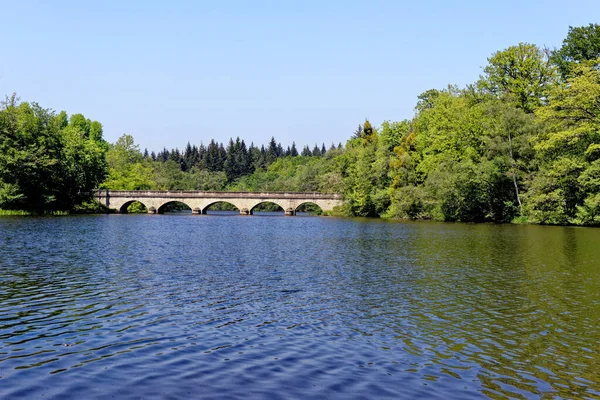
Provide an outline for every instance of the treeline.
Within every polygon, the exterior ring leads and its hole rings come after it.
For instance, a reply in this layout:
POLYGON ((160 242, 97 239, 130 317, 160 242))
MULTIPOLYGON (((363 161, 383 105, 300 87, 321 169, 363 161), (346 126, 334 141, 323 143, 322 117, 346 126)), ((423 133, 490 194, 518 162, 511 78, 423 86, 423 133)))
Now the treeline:
MULTIPOLYGON (((186 172, 196 168, 201 170, 205 169, 211 172, 225 171, 229 181, 233 181, 244 175, 248 175, 259 169, 265 169, 280 157, 312 156, 319 157, 325 156, 328 151, 324 143, 320 147, 315 144, 312 150, 307 144, 299 154, 294 142, 284 150, 282 145, 272 137, 267 148, 263 145, 259 148, 252 143, 248 148, 245 141, 237 137, 235 141, 231 138, 226 148, 212 139, 207 147, 202 143, 198 146, 192 145, 188 142, 185 150, 181 151, 177 148, 170 150, 164 149, 156 154, 145 149, 142 158, 161 162, 174 161, 179 164, 182 171, 186 172)), ((335 150, 336 146, 332 143, 329 150, 335 150)), ((338 143, 337 149, 342 149, 342 144, 338 143)))
POLYGON ((156 154, 146 150, 142 153, 131 135, 124 135, 111 145, 106 155, 109 174, 101 188, 117 190, 238 190, 253 191, 268 190, 311 191, 332 191, 324 185, 314 183, 321 169, 311 169, 311 176, 301 173, 312 165, 323 165, 335 156, 343 152, 343 145, 332 145, 327 149, 324 144, 314 147, 312 151, 307 145, 299 154, 294 143, 285 150, 273 137, 267 146, 256 147, 253 143, 248 148, 241 138, 231 139, 226 147, 212 139, 208 146, 194 146, 188 143, 183 152, 177 148, 170 150, 164 149, 156 154))
POLYGON ((78 115, 54 114, 34 104, 7 102, 0 112, 0 207, 72 207, 93 187, 113 189, 283 191, 343 192, 346 205, 337 212, 345 215, 454 221, 491 222, 517 221, 547 224, 600 225, 600 25, 591 25, 570 29, 560 48, 551 51, 524 42, 492 54, 477 81, 463 88, 452 86, 428 90, 418 96, 414 118, 402 121, 386 121, 376 128, 367 120, 353 132, 346 145, 305 147, 299 154, 294 144, 285 149, 273 139, 266 147, 249 146, 241 139, 230 140, 227 146, 212 140, 209 144, 155 152, 141 152, 130 135, 124 135, 115 143, 107 146, 101 137, 101 126, 78 115))
POLYGON ((493 54, 478 81, 462 89, 452 86, 439 90, 428 90, 418 97, 415 117, 408 121, 383 123, 378 132, 366 133, 348 143, 346 156, 351 173, 346 173, 345 193, 352 214, 361 215, 457 221, 482 221, 503 222, 515 220, 546 224, 596 225, 600 223, 600 26, 594 23, 584 27, 570 28, 561 48, 551 51, 524 42, 493 54))
POLYGON ((104 186, 111 188, 131 188, 229 190, 312 190, 343 193, 347 204, 341 212, 347 215, 456 221, 491 222, 525 221, 537 223, 594 225, 600 223, 600 28, 596 23, 584 27, 570 28, 561 48, 551 51, 532 44, 521 43, 493 54, 478 80, 464 88, 454 86, 426 91, 419 96, 413 119, 398 122, 386 121, 377 130, 367 121, 356 130, 344 148, 329 149, 323 157, 292 156, 281 152, 273 141, 265 151, 246 151, 243 141, 230 142, 227 151, 212 143, 212 152, 220 155, 219 165, 194 161, 191 170, 184 154, 162 152, 159 163, 152 167, 152 156, 144 158, 138 150, 132 151, 127 169, 115 169, 114 156, 124 144, 119 142, 108 153, 110 176, 104 186), (146 179, 136 179, 136 174, 146 170, 146 179))
POLYGON ((102 136, 102 127, 100 123, 86 119, 81 113, 70 116, 63 112, 57 114, 34 103, 21 102, 14 94, 0 103, 0 209, 26 210, 39 213, 62 210, 72 210, 83 207, 89 199, 91 190, 98 187, 106 176, 107 168, 105 156, 109 146, 102 136))

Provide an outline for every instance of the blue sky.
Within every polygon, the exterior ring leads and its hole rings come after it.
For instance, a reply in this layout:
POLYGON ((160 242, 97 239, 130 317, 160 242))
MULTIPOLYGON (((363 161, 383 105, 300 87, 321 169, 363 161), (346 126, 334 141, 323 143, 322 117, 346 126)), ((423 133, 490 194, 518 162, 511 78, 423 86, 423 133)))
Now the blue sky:
POLYGON ((17 92, 23 101, 37 101, 44 107, 82 114, 103 124, 105 138, 112 143, 123 133, 132 134, 142 149, 155 150, 209 142, 212 137, 223 142, 238 135, 249 143, 266 144, 272 135, 284 145, 346 142, 358 124, 368 118, 376 126, 385 120, 399 120, 412 117, 417 95, 431 88, 442 88, 450 84, 466 85, 475 81, 492 53, 523 41, 549 47, 560 47, 569 27, 600 22, 600 0, 551 1, 414 1, 240 1, 25 1, 0 0, 3 33, 0 68, 0 95, 17 92))

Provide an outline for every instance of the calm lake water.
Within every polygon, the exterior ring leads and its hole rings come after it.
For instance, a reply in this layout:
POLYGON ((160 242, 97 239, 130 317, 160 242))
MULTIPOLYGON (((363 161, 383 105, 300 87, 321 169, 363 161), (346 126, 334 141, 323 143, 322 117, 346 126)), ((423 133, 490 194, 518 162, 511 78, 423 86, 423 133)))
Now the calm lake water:
POLYGON ((576 398, 600 396, 600 230, 588 228, 390 222, 375 220, 272 216, 112 215, 46 218, 0 218, 0 398, 332 398, 337 399, 360 398, 576 398))

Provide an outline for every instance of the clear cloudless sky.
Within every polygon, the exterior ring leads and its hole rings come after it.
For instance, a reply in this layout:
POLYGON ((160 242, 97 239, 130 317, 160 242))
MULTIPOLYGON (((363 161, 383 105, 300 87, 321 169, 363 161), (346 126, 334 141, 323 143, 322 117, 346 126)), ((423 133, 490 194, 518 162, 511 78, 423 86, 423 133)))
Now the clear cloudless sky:
POLYGON ((105 138, 112 143, 123 133, 131 134, 142 149, 156 150, 210 142, 211 137, 223 142, 237 136, 256 144, 267 144, 272 135, 285 146, 295 141, 297 145, 345 142, 366 117, 377 127, 382 121, 412 118, 417 95, 431 88, 444 88, 449 84, 466 85, 476 80, 491 53, 522 42, 559 48, 570 27, 600 22, 600 0, 414 1, 288 0, 172 1, 60 1, 0 0, 1 42, 0 95, 16 92, 25 101, 36 101, 45 107, 80 114, 103 123, 105 138))

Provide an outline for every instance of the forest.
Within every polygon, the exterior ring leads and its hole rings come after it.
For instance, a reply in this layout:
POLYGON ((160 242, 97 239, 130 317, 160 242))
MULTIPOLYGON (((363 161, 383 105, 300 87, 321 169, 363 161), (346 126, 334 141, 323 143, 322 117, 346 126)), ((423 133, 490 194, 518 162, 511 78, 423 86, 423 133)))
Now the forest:
POLYGON ((361 122, 345 144, 316 144, 297 149, 295 142, 285 148, 273 138, 267 145, 258 147, 239 138, 232 139, 225 145, 214 140, 158 152, 141 151, 132 136, 126 134, 110 145, 103 138, 102 125, 79 114, 56 113, 33 103, 22 102, 14 95, 7 97, 0 107, 0 210, 31 210, 38 213, 62 210, 77 212, 96 210, 89 193, 94 189, 119 189, 253 191, 313 191, 343 193, 346 205, 337 211, 339 215, 448 221, 592 225, 600 225, 600 24, 570 27, 561 47, 550 50, 527 43, 520 43, 491 54, 478 80, 461 89, 455 85, 427 90, 417 97, 413 118, 400 121, 385 121, 375 127, 367 120, 361 122))

